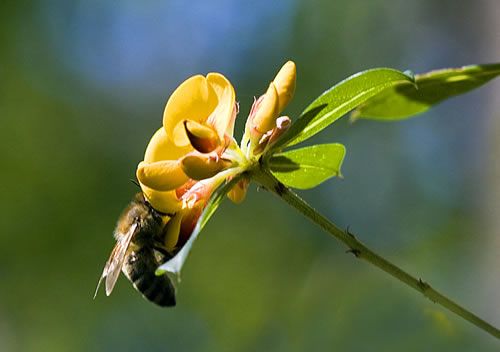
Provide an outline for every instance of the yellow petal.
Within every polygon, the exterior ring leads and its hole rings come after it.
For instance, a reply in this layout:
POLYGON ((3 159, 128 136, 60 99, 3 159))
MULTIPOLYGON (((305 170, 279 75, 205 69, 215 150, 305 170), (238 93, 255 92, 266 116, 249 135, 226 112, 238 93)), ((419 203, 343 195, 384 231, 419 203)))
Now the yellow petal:
POLYGON ((193 120, 199 122, 205 122, 213 112, 217 106, 218 100, 216 93, 205 77, 197 75, 186 80, 173 92, 166 105, 163 117, 163 125, 166 131, 168 138, 173 141, 176 146, 187 146, 189 143, 183 124, 183 120, 193 120))
POLYGON ((211 116, 209 121, 218 133, 220 139, 223 140, 225 132, 231 136, 233 135, 234 123, 233 113, 235 105, 235 92, 233 87, 227 78, 218 73, 209 73, 207 76, 207 80, 217 95, 218 103, 217 107, 213 115, 211 116))
POLYGON ((159 128, 156 132, 151 139, 147 147, 145 152, 144 161, 148 163, 154 162, 162 160, 174 160, 178 159, 192 150, 191 146, 183 147, 179 147, 175 145, 172 141, 168 139, 166 132, 164 128, 159 128))
POLYGON ((276 87, 279 98, 279 112, 283 111, 293 97, 295 91, 296 83, 296 66, 293 61, 289 61, 284 64, 278 73, 273 81, 276 87))
POLYGON ((149 163, 143 162, 139 163, 136 174, 138 181, 146 186, 159 191, 164 191, 173 190, 179 187, 189 180, 184 172, 183 172, 179 161, 175 160, 165 160, 149 163))
POLYGON ((177 198, 175 191, 160 191, 154 190, 142 184, 141 183, 141 188, 146 199, 151 204, 153 208, 160 212, 168 214, 172 214, 180 210, 182 206, 182 202, 177 198))
POLYGON ((273 82, 271 82, 268 89, 253 118, 253 125, 258 132, 264 133, 272 129, 275 125, 275 121, 279 112, 279 103, 278 94, 275 86, 273 82))
POLYGON ((175 248, 179 238, 181 222, 183 217, 183 212, 179 210, 170 220, 167 224, 165 230, 164 245, 167 251, 171 251, 175 248))
POLYGON ((198 154, 194 155, 188 155, 182 159, 181 163, 184 173, 194 180, 201 180, 209 178, 214 176, 221 171, 231 165, 231 163, 221 158, 206 154, 198 154))

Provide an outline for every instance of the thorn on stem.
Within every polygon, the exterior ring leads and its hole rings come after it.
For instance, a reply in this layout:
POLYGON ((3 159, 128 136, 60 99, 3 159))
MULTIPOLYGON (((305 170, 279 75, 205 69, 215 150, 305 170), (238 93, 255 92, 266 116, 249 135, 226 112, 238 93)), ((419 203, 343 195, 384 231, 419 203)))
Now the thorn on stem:
POLYGON ((350 236, 350 237, 355 238, 354 234, 350 232, 350 227, 349 224, 346 228, 345 233, 350 236))
POLYGON ((285 193, 286 189, 286 187, 283 183, 279 182, 274 186, 274 188, 276 193, 280 196, 281 196, 285 193))
POLYGON ((423 291, 425 291, 430 288, 430 285, 422 280, 420 277, 418 281, 420 289, 423 291))
POLYGON ((361 251, 357 249, 352 248, 348 250, 346 250, 346 253, 351 253, 357 258, 359 258, 361 254, 361 251))

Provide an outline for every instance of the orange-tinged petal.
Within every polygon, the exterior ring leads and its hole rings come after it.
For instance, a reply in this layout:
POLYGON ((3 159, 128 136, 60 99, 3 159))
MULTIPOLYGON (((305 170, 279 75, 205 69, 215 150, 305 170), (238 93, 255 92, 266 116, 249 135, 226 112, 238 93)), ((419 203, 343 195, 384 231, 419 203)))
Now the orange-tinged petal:
POLYGON ((143 162, 139 163, 136 175, 139 182, 150 188, 160 191, 174 190, 188 181, 188 178, 182 169, 180 162, 177 160, 165 160, 149 163, 143 162))
POLYGON ((197 223, 203 209, 204 204, 201 202, 194 206, 194 208, 188 209, 183 209, 183 217, 181 222, 179 240, 178 238, 177 247, 183 246, 187 241, 191 235, 197 223))
POLYGON ((182 201, 177 198, 175 191, 160 191, 154 190, 142 184, 141 183, 141 188, 144 195, 147 200, 152 206, 155 209, 160 212, 167 214, 172 214, 178 211, 182 208, 182 201))
POLYGON ((189 143, 183 124, 183 120, 193 120, 199 122, 205 122, 217 107, 218 99, 216 92, 208 82, 206 78, 200 75, 196 75, 186 80, 173 92, 168 101, 165 108, 163 118, 163 125, 166 131, 168 138, 173 141, 176 146, 187 146, 189 143))
POLYGON ((214 90, 217 96, 218 102, 217 108, 208 121, 215 129, 218 133, 221 140, 223 139, 225 133, 227 133, 231 136, 233 135, 234 123, 234 118, 233 118, 235 106, 235 92, 233 87, 227 78, 221 74, 217 73, 210 73, 206 76, 208 82, 214 90))
POLYGON ((274 82, 279 98, 279 112, 283 111, 293 97, 295 91, 296 83, 296 66, 293 61, 289 61, 284 64, 276 76, 273 82, 274 82))
POLYGON ((175 145, 172 141, 168 139, 166 132, 164 128, 159 128, 155 133, 151 139, 147 147, 145 152, 144 161, 148 163, 154 162, 162 160, 174 160, 178 159, 192 150, 191 146, 183 147, 179 147, 175 145))
POLYGON ((275 125, 275 121, 279 112, 279 100, 277 91, 275 86, 273 82, 271 82, 268 89, 259 105, 252 122, 256 130, 260 133, 264 133, 272 129, 275 125))
POLYGON ((189 180, 184 184, 180 187, 179 187, 175 190, 177 198, 181 199, 184 195, 186 193, 195 185, 197 181, 190 179, 192 180, 189 180))

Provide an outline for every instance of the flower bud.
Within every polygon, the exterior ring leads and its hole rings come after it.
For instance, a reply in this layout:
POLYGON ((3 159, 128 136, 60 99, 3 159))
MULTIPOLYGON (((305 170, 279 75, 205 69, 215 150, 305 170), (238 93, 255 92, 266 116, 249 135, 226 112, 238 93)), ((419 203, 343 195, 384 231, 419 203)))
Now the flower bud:
POLYGON ((233 186, 231 190, 227 193, 228 198, 233 202, 237 204, 241 203, 245 199, 249 183, 249 179, 243 179, 233 186))
POLYGON ((275 120, 279 112, 279 102, 278 93, 275 84, 271 82, 267 91, 261 101, 256 109, 255 114, 253 117, 251 115, 253 128, 261 135, 270 130, 275 126, 275 120))
POLYGON ((290 128, 291 124, 291 119, 287 116, 280 116, 276 121, 276 128, 274 128, 269 140, 268 144, 269 146, 273 144, 290 128))
POLYGON ((274 129, 268 131, 263 135, 261 137, 257 144, 257 145, 253 151, 253 154, 256 155, 260 154, 264 151, 268 144, 271 136, 275 128, 272 128, 274 129))
POLYGON ((274 144, 279 138, 281 136, 288 130, 291 125, 291 119, 286 116, 280 116, 276 121, 276 127, 262 135, 262 136, 253 152, 254 156, 263 153, 266 149, 274 144))
POLYGON ((284 64, 278 73, 273 81, 276 87, 277 92, 279 99, 279 112, 283 111, 293 97, 295 91, 296 81, 296 66, 293 61, 289 61, 284 64))

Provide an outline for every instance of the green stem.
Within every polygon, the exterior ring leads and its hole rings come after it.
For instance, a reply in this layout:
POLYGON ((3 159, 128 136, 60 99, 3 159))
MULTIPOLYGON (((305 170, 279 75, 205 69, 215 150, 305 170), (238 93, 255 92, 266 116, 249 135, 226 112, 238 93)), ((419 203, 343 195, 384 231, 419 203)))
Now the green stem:
POLYGON ((435 303, 439 304, 445 308, 494 336, 500 339, 500 330, 490 324, 437 291, 426 282, 421 279, 418 279, 409 274, 371 250, 358 240, 350 231, 341 229, 314 209, 296 194, 280 182, 269 173, 259 168, 252 170, 252 178, 261 184, 267 189, 275 194, 334 237, 345 244, 349 248, 348 252, 352 253, 356 258, 363 259, 382 270, 416 290, 435 303))

